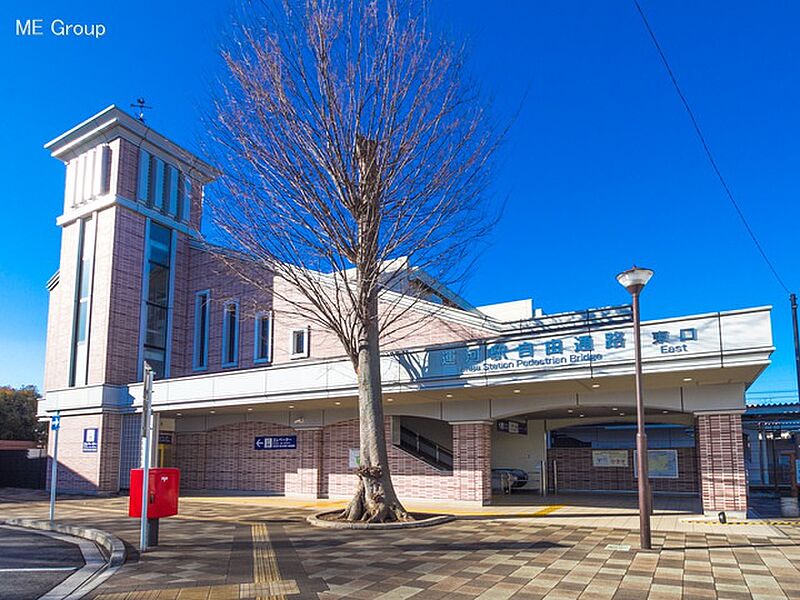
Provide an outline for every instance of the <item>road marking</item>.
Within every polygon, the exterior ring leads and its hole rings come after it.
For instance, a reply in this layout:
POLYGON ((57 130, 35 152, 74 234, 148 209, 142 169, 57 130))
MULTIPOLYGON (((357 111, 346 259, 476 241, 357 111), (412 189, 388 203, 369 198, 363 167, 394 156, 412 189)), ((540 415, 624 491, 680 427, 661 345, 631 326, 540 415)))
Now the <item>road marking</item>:
POLYGON ((562 505, 549 505, 535 512, 534 516, 538 517, 541 516, 545 516, 558 510, 564 507, 562 505))
POLYGON ((42 567, 40 568, 0 568, 0 572, 37 572, 60 571, 74 571, 79 567, 42 567))
POLYGON ((776 526, 774 525, 783 526, 796 526, 800 525, 800 521, 796 520, 787 520, 783 521, 775 520, 759 520, 737 521, 728 521, 724 523, 717 521, 702 521, 699 520, 695 521, 688 521, 686 522, 697 523, 707 525, 765 525, 776 526))

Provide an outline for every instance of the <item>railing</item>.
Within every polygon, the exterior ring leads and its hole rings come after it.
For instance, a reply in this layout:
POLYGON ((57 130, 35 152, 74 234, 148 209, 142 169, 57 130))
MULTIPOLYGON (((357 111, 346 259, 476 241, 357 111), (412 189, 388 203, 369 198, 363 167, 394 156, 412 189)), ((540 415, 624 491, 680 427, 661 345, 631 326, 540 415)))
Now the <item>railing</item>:
POLYGON ((428 439, 405 427, 400 426, 400 442, 396 446, 406 451, 430 465, 441 470, 452 470, 453 466, 453 456, 452 451, 428 439))

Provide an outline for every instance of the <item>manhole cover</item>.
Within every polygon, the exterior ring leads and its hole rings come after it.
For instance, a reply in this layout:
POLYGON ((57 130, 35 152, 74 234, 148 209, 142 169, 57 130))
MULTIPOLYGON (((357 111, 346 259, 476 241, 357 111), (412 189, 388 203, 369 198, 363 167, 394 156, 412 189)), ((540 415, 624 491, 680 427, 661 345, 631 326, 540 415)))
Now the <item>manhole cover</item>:
POLYGON ((630 549, 630 545, 624 544, 608 544, 605 548, 607 549, 605 550, 620 551, 629 551, 630 549))

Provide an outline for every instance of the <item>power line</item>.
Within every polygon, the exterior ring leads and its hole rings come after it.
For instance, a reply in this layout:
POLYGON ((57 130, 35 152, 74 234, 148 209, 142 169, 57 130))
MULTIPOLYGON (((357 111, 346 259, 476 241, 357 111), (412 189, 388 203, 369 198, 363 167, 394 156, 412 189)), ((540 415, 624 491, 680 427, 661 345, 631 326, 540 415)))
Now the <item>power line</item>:
POLYGON ((688 115, 705 152, 711 166, 740 219, 763 259, 778 282, 787 294, 791 292, 768 257, 765 251, 745 217, 742 211, 718 166, 697 120, 688 102, 679 85, 672 69, 638 0, 632 0, 658 53, 672 83, 688 115))

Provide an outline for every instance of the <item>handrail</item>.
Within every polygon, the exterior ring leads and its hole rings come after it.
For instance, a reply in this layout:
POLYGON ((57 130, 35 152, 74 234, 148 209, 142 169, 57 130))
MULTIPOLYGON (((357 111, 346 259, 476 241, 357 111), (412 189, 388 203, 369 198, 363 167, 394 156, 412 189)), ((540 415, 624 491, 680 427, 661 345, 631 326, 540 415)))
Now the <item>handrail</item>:
POLYGON ((395 445, 419 458, 432 466, 445 470, 452 470, 453 464, 453 455, 452 451, 406 427, 400 426, 400 443, 395 445))

